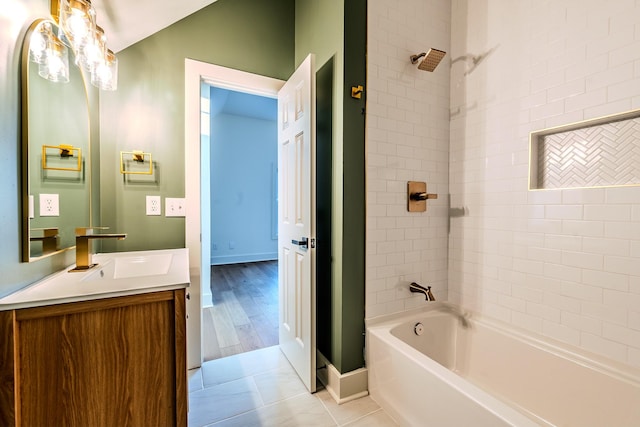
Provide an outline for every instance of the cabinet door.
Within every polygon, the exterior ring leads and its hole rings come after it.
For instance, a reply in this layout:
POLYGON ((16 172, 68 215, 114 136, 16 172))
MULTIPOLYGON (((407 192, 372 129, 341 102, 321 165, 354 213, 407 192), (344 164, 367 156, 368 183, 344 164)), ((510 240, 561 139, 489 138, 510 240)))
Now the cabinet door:
POLYGON ((80 426, 163 426, 186 425, 186 374, 184 338, 184 291, 180 290, 22 310, 16 311, 19 375, 19 400, 17 417, 21 425, 80 426))

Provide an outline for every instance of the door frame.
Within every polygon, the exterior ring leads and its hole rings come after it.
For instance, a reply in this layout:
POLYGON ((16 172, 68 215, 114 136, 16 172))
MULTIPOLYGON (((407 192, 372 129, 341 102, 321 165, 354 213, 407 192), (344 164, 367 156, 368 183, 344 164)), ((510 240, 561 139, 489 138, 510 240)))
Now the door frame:
POLYGON ((210 168, 210 162, 202 160, 201 151, 201 131, 200 90, 202 82, 218 87, 268 97, 275 98, 285 81, 216 65, 186 58, 185 63, 185 201, 186 205, 185 232, 185 245, 189 250, 189 260, 191 284, 188 291, 190 297, 187 301, 187 367, 191 369, 201 366, 203 358, 202 353, 202 295, 204 286, 210 286, 210 235, 201 230, 211 228, 202 226, 202 221, 210 221, 209 183, 202 183, 202 168, 210 168))

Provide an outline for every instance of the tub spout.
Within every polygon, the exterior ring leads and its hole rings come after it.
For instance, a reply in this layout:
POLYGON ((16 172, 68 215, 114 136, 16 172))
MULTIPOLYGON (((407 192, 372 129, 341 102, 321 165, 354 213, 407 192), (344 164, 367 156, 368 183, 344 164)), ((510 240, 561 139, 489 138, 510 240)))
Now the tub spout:
POLYGON ((412 282, 409 286, 410 292, 415 293, 419 293, 424 294, 425 298, 425 301, 435 301, 435 298, 431 291, 431 286, 429 286, 425 287, 420 285, 415 282, 412 282))

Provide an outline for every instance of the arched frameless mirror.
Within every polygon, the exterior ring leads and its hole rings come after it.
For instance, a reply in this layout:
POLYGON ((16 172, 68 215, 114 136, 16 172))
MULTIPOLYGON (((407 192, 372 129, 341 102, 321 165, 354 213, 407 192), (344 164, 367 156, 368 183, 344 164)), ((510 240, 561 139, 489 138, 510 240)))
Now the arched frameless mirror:
POLYGON ((91 208, 90 127, 87 93, 83 73, 75 64, 72 50, 64 44, 64 37, 58 34, 58 27, 52 20, 37 20, 30 26, 23 43, 21 79, 22 114, 22 259, 26 262, 32 262, 74 247, 75 243, 75 227, 90 225, 91 208), (68 75, 64 70, 66 60, 68 75))

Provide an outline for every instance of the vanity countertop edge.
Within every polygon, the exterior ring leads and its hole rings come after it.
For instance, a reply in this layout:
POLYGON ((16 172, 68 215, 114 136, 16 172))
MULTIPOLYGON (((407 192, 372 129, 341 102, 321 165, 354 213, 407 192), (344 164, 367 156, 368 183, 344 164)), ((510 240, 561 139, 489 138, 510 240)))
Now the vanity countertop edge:
POLYGON ((68 272, 75 267, 75 264, 22 288, 0 299, 0 311, 5 311, 86 301, 188 288, 190 284, 188 254, 188 248, 108 253, 94 255, 94 260, 99 264, 86 272, 68 272), (162 271, 156 274, 148 274, 149 263, 157 260, 169 264, 162 267, 162 271), (122 263, 127 270, 124 277, 118 277, 118 267, 122 263))

